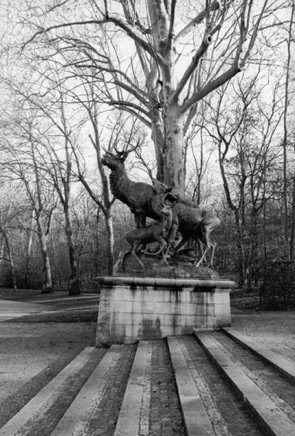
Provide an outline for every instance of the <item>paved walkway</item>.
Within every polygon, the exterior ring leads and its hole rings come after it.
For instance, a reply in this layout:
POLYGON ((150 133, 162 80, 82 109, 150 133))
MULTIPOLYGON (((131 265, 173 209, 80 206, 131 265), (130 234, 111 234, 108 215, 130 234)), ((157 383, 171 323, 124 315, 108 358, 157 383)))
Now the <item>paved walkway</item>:
POLYGON ((264 344, 270 350, 285 357, 290 360, 295 361, 295 311, 262 312, 248 312, 238 313, 233 307, 232 312, 232 327, 237 330, 246 335, 256 342, 264 344))
POLYGON ((97 306, 99 299, 98 294, 89 294, 81 296, 64 298, 64 294, 61 299, 59 294, 53 295, 49 298, 44 297, 41 299, 39 294, 38 296, 41 302, 32 302, 14 301, 7 299, 0 299, 0 323, 14 318, 19 318, 28 315, 37 314, 39 315, 51 313, 58 313, 70 311, 80 311, 92 309, 97 306))
POLYGON ((28 303, 11 301, 9 300, 4 300, 0 299, 0 321, 5 321, 14 318, 16 318, 35 313, 41 313, 45 311, 48 311, 49 307, 45 305, 39 304, 28 303))

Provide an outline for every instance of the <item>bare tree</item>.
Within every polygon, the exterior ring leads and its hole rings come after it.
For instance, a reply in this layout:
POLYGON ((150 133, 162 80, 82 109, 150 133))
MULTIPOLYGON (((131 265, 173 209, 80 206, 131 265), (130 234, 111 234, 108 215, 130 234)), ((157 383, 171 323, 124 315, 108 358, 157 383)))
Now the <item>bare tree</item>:
POLYGON ((48 54, 42 54, 41 60, 56 58, 69 73, 70 77, 83 71, 86 78, 90 68, 94 71, 98 85, 103 91, 103 102, 132 114, 151 130, 158 168, 157 178, 184 194, 184 177, 183 154, 184 138, 196 113, 198 102, 231 79, 242 70, 248 61, 253 50, 260 28, 269 22, 269 18, 278 8, 277 3, 265 0, 254 7, 251 0, 220 2, 216 0, 200 2, 191 6, 189 2, 157 0, 147 2, 119 1, 105 1, 102 6, 89 0, 85 2, 82 9, 77 9, 75 2, 62 3, 53 8, 47 8, 43 1, 40 6, 38 18, 31 9, 30 26, 37 29, 31 38, 27 40, 26 47, 35 42, 39 47, 40 42, 44 42, 48 54), (69 15, 72 6, 74 13, 73 20, 69 15))
POLYGON ((6 200, 8 201, 6 205, 3 201, 2 206, 0 213, 0 234, 2 237, 2 243, 0 257, 0 264, 4 261, 9 263, 10 267, 11 277, 14 291, 18 290, 17 289, 17 281, 15 268, 14 257, 12 252, 11 243, 11 231, 16 224, 16 219, 20 213, 20 211, 17 206, 12 204, 11 198, 6 200), (4 203, 4 208, 3 204, 4 203))
POLYGON ((290 104, 290 84, 291 62, 291 53, 292 40, 294 43, 294 36, 292 32, 295 10, 295 3, 293 0, 291 3, 291 11, 290 20, 288 28, 287 35, 285 40, 287 47, 286 73, 285 76, 285 94, 283 126, 284 134, 283 133, 284 167, 283 171, 284 187, 284 231, 285 245, 286 255, 288 259, 293 259, 294 247, 294 214, 292 218, 293 224, 291 227, 291 240, 289 243, 289 222, 288 187, 288 176, 287 172, 288 162, 288 148, 289 140, 288 135, 289 131, 288 126, 288 111, 290 104))
POLYGON ((34 217, 36 221, 36 225, 35 230, 38 236, 43 263, 43 278, 42 293, 49 293, 53 292, 53 286, 51 266, 48 250, 48 244, 53 216, 56 206, 56 197, 53 189, 46 181, 39 171, 38 154, 38 149, 34 138, 32 135, 32 123, 30 122, 21 126, 21 122, 19 118, 14 125, 13 134, 14 132, 14 143, 10 143, 8 135, 1 148, 4 153, 5 158, 3 159, 1 164, 5 174, 11 179, 20 181, 25 190, 31 208, 34 212, 34 217), (16 138, 18 138, 19 142, 15 142, 16 138))
POLYGON ((239 266, 240 284, 243 285, 246 277, 251 281, 252 271, 257 254, 258 246, 258 218, 261 213, 266 202, 275 195, 272 186, 272 179, 277 170, 275 166, 278 156, 279 138, 275 144, 275 135, 283 115, 282 99, 279 93, 280 83, 274 85, 272 101, 268 108, 261 96, 262 90, 258 83, 259 71, 257 75, 248 82, 242 80, 235 84, 235 91, 232 97, 238 102, 234 105, 233 101, 225 100, 225 94, 221 88, 218 102, 211 119, 215 129, 207 127, 208 132, 218 146, 219 164, 226 200, 235 217, 239 266))

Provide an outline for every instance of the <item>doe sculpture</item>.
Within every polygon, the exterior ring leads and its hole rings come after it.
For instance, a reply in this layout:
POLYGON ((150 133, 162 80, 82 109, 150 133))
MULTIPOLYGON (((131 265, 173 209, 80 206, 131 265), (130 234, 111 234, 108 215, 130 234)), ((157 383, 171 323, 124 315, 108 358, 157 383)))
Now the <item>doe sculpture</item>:
POLYGON ((173 256, 190 238, 195 240, 198 244, 201 252, 201 257, 198 262, 196 258, 194 265, 199 266, 204 261, 206 254, 210 248, 212 248, 209 266, 213 268, 213 263, 216 247, 216 243, 212 241, 210 237, 212 232, 217 228, 218 228, 221 222, 217 216, 210 212, 200 208, 192 208, 176 202, 178 198, 171 194, 166 194, 164 201, 164 205, 161 211, 162 215, 170 217, 171 224, 167 240, 165 259, 168 255, 176 236, 178 230, 182 234, 182 239, 176 246, 173 251, 173 256))

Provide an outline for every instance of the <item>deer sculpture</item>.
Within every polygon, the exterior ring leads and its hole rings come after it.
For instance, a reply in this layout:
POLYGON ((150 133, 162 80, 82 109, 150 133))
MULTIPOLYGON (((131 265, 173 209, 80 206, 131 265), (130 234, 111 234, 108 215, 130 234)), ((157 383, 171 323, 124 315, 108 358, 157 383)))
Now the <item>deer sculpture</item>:
POLYGON ((209 249, 212 249, 209 266, 213 268, 213 263, 216 246, 215 242, 211 241, 210 236, 213 231, 218 228, 221 222, 219 218, 210 212, 200 208, 194 208, 186 206, 177 202, 177 197, 171 194, 166 194, 164 201, 164 205, 161 212, 164 216, 171 217, 171 210, 172 212, 172 218, 168 218, 172 221, 170 228, 168 237, 165 257, 167 257, 172 244, 178 231, 182 234, 182 239, 173 250, 173 255, 191 238, 198 242, 202 256, 198 262, 196 258, 194 265, 199 266, 204 260, 209 249))
MULTIPOLYGON (((171 188, 155 179, 152 179, 153 186, 146 183, 136 182, 130 179, 126 172, 125 165, 125 161, 130 152, 135 150, 137 146, 136 146, 127 151, 119 151, 116 149, 116 154, 107 151, 102 159, 102 164, 106 166, 111 170, 110 179, 110 183, 111 191, 115 198, 119 199, 128 206, 131 211, 135 216, 135 221, 136 227, 144 227, 146 224, 146 217, 159 221, 162 217, 161 213, 162 203, 165 194, 171 191, 171 188)), ((198 207, 198 205, 184 196, 178 198, 178 202, 193 207, 198 207)))
POLYGON ((115 198, 120 200, 127 205, 135 217, 135 223, 137 228, 146 226, 146 216, 158 221, 161 220, 161 215, 154 211, 152 205, 152 201, 156 194, 156 192, 151 185, 140 182, 136 182, 128 178, 124 164, 128 154, 134 149, 127 151, 120 151, 116 150, 116 154, 106 152, 101 163, 111 169, 110 180, 110 185, 111 191, 115 198))
POLYGON ((137 252, 140 252, 145 245, 154 242, 159 242, 160 246, 156 252, 147 254, 152 255, 157 255, 163 252, 163 259, 166 264, 168 264, 167 260, 164 254, 164 250, 167 245, 166 239, 168 236, 172 223, 172 210, 170 207, 163 216, 161 222, 155 222, 148 226, 143 227, 134 229, 127 233, 126 238, 130 245, 130 249, 123 254, 121 264, 124 270, 124 262, 127 254, 132 254, 143 268, 144 265, 137 255, 137 252))

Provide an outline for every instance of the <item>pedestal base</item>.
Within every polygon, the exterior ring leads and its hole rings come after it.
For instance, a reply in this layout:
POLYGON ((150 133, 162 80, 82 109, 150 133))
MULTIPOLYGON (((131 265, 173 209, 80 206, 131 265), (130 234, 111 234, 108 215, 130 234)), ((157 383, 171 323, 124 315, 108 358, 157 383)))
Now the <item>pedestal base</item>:
POLYGON ((227 280, 166 278, 132 277, 101 277, 99 280, 101 287, 96 340, 96 346, 108 346, 115 343, 124 344, 134 343, 140 340, 159 339, 169 336, 191 334, 195 330, 217 329, 221 327, 229 327, 231 323, 230 302, 230 290, 236 286, 234 282, 227 280))

